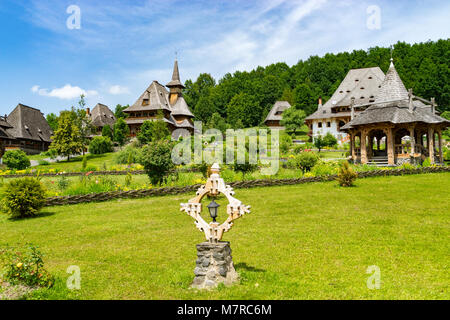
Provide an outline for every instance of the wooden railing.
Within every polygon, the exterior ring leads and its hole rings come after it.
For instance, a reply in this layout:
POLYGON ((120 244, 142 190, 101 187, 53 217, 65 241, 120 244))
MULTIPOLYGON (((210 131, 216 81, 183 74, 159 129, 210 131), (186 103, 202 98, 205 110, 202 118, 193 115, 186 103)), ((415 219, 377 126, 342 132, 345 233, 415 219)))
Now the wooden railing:
POLYGON ((406 155, 410 154, 411 150, 411 146, 409 145, 398 144, 394 146, 394 148, 395 154, 400 155, 406 155))
POLYGON ((424 146, 417 144, 419 145, 415 145, 415 152, 427 156, 429 155, 428 148, 427 150, 424 146))

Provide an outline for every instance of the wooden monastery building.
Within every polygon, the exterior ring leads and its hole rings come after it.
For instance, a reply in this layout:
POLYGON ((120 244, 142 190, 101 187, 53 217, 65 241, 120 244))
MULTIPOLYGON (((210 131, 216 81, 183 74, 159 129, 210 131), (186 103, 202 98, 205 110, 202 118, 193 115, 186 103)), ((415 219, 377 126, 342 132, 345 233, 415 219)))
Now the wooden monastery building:
POLYGON ((0 118, 0 157, 2 157, 5 151, 15 149, 20 149, 29 154, 38 154, 43 151, 47 151, 50 144, 53 133, 49 125, 40 110, 21 104, 19 104, 10 114, 0 118))
POLYGON ((348 135, 341 128, 351 120, 351 114, 350 105, 353 97, 355 100, 354 112, 357 114, 365 109, 362 105, 375 101, 375 96, 385 76, 382 70, 378 66, 373 68, 351 69, 332 96, 326 103, 322 105, 322 99, 319 97, 318 109, 304 120, 309 128, 309 136, 313 139, 319 136, 324 136, 329 132, 338 139, 339 145, 349 141, 348 135))
POLYGON ((292 106, 286 101, 276 101, 274 105, 267 116, 264 122, 265 126, 266 125, 272 129, 285 129, 281 124, 282 117, 282 113, 286 110, 290 108, 292 106))
POLYGON ((95 128, 96 132, 93 132, 93 134, 101 135, 103 127, 108 125, 112 129, 116 121, 116 118, 113 112, 109 108, 108 106, 98 103, 91 111, 88 107, 86 110, 87 115, 90 117, 92 126, 95 128))
POLYGON ((147 120, 155 121, 160 111, 163 116, 163 120, 167 123, 168 127, 172 132, 177 129, 187 129, 192 133, 194 129, 192 120, 194 116, 191 112, 183 96, 182 91, 185 87, 180 80, 178 65, 178 61, 175 60, 172 79, 166 86, 169 91, 157 81, 153 81, 150 85, 132 106, 123 111, 129 115, 125 120, 129 127, 131 136, 136 136, 143 122, 147 120))

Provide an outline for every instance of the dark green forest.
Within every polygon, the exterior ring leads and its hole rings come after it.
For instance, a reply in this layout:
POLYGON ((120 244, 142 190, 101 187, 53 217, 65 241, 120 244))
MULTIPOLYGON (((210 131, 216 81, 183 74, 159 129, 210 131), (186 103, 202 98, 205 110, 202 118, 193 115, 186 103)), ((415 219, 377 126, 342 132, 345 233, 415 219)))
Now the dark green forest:
MULTIPOLYGON (((220 121, 226 122, 234 128, 260 126, 276 100, 287 100, 296 108, 304 110, 308 116, 317 109, 317 99, 321 96, 325 102, 329 99, 350 69, 379 66, 385 73, 388 69, 391 56, 391 48, 375 47, 367 50, 358 50, 334 54, 327 54, 322 57, 312 56, 305 61, 301 60, 291 67, 282 62, 263 67, 259 67, 249 72, 236 72, 232 74, 228 73, 217 82, 212 76, 206 73, 200 74, 196 81, 188 80, 185 83, 184 97, 195 115, 196 119, 208 123, 220 121)), ((414 94, 427 99, 435 97, 441 112, 450 110, 449 62, 450 58, 450 39, 415 44, 411 45, 403 42, 399 42, 393 46, 392 56, 397 70, 407 88, 413 88, 414 94)))

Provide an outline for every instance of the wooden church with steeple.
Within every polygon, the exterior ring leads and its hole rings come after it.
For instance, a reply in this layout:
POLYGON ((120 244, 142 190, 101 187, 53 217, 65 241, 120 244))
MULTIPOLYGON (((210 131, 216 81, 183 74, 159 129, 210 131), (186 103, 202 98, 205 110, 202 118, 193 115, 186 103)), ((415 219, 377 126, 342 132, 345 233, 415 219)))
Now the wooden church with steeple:
POLYGON ((143 93, 133 105, 123 111, 129 115, 125 120, 129 127, 131 136, 136 136, 139 131, 142 124, 145 120, 153 121, 157 120, 159 112, 163 114, 163 119, 167 124, 169 129, 173 132, 177 129, 185 129, 192 133, 194 131, 193 120, 194 116, 191 112, 183 96, 182 92, 185 87, 180 80, 180 77, 177 58, 174 64, 172 79, 165 87, 155 80, 150 85, 143 93), (169 88, 169 91, 165 88, 169 88))

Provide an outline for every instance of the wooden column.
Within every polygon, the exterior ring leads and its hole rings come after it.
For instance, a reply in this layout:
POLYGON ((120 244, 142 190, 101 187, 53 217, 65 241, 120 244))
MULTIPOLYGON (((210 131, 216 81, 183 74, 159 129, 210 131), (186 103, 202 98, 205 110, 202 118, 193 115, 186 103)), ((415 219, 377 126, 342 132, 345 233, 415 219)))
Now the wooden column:
POLYGON ((368 160, 370 160, 373 156, 373 137, 374 139, 373 135, 369 134, 368 137, 368 144, 369 142, 368 149, 368 160))
POLYGON ((391 165, 395 165, 394 145, 395 144, 392 127, 389 127, 387 130, 386 141, 386 146, 388 158, 388 164, 391 165))
POLYGON ((442 165, 444 162, 443 156, 442 143, 442 134, 440 128, 437 132, 438 133, 439 153, 439 160, 442 165))
POLYGON ((355 140, 354 142, 355 137, 352 131, 350 134, 350 154, 354 162, 356 161, 355 150, 355 140))
POLYGON ((368 160, 367 156, 367 152, 366 137, 367 139, 366 131, 362 129, 361 134, 360 144, 361 154, 361 163, 363 164, 367 164, 368 160))
POLYGON ((414 126, 412 126, 411 128, 410 126, 409 133, 410 131, 411 147, 410 156, 414 156, 415 152, 415 137, 414 126))
POLYGON ((435 163, 434 158, 434 131, 432 127, 429 127, 428 130, 427 139, 428 137, 428 145, 429 153, 430 163, 433 164, 435 163))

